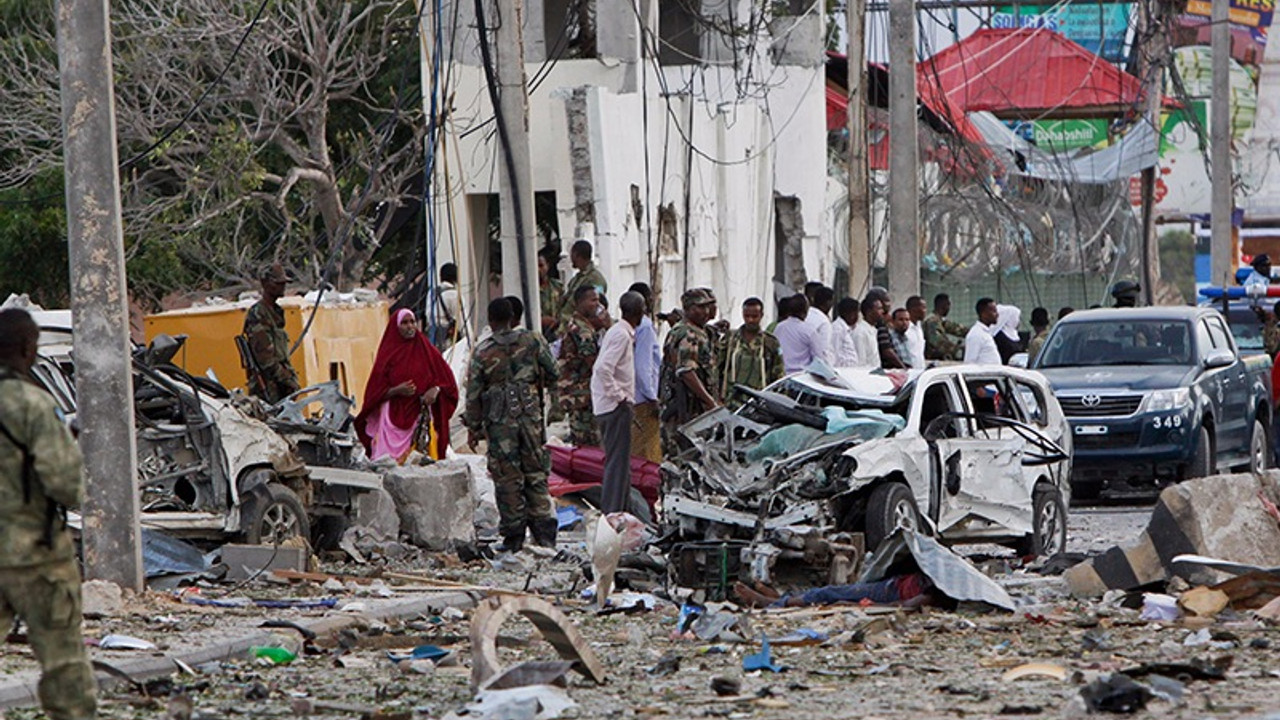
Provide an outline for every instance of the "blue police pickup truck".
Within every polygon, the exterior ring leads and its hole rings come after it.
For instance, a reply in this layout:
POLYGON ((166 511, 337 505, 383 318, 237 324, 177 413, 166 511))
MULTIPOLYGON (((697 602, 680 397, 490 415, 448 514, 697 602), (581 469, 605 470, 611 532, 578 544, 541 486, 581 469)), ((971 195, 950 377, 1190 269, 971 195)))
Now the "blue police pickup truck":
POLYGON ((1053 328, 1033 367, 1049 380, 1071 426, 1074 442, 1072 482, 1073 497, 1087 499, 1109 489, 1137 488, 1209 475, 1232 467, 1260 471, 1269 466, 1272 415, 1271 360, 1264 354, 1243 357, 1223 317, 1215 309, 1192 306, 1082 310, 1065 317, 1053 328))

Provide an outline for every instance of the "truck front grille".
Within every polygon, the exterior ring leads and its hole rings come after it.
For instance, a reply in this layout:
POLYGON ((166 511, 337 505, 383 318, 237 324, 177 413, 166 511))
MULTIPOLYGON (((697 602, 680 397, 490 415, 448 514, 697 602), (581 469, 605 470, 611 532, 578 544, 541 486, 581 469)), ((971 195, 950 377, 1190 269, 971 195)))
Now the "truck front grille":
POLYGON ((1085 395, 1081 396, 1059 396, 1058 399, 1065 415, 1072 417, 1126 416, 1135 414, 1143 401, 1143 395, 1085 395))

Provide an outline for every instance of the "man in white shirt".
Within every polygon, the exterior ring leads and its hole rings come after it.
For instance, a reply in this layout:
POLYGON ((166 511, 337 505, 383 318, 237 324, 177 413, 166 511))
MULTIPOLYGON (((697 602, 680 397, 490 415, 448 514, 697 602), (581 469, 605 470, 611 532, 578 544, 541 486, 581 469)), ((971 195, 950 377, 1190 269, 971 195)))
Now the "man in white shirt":
POLYGON ((879 350, 878 325, 883 312, 882 304, 878 297, 868 295, 860 304, 861 320, 853 327, 855 344, 858 360, 858 367, 873 368, 881 368, 881 362, 879 350))
POLYGON ((629 504, 630 489, 631 429, 634 416, 633 403, 636 392, 636 379, 634 349, 635 329, 641 324, 645 311, 645 299, 639 292, 629 291, 622 296, 618 304, 624 320, 614 324, 605 335, 592 370, 590 385, 593 412, 599 427, 605 458, 602 493, 602 510, 606 513, 626 511, 629 504))
POLYGON ((978 320, 970 329, 965 339, 964 360, 965 364, 998 365, 1002 364, 999 350, 993 335, 994 327, 998 320, 998 310, 995 301, 990 298, 981 298, 976 305, 978 320))
POLYGON ((787 374, 804 370, 814 359, 823 357, 824 351, 815 328, 805 322, 809 310, 808 303, 803 295, 794 295, 784 301, 782 310, 788 314, 775 328, 774 333, 779 342, 783 358, 784 370, 787 374))
POLYGON ((924 299, 919 296, 912 296, 907 299, 905 307, 910 317, 910 324, 906 332, 910 354, 910 364, 912 368, 921 369, 926 368, 925 351, 925 341, 922 324, 926 316, 926 305, 924 299))
POLYGON ((858 367, 864 365, 860 357, 856 341, 856 335, 860 312, 859 304, 856 299, 847 297, 841 299, 836 306, 837 319, 832 322, 832 336, 831 351, 833 367, 839 368, 858 367))
POLYGON ((813 289, 811 297, 806 297, 811 303, 804 318, 804 322, 814 328, 817 334, 820 347, 824 349, 820 357, 830 364, 835 364, 832 340, 833 328, 830 315, 835 299, 834 289, 819 285, 813 289))

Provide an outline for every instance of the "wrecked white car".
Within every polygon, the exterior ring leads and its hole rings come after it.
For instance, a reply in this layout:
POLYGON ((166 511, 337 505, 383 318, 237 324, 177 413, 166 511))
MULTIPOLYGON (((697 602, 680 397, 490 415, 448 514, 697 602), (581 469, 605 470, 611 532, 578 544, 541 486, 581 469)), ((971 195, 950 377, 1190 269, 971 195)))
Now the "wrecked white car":
POLYGON ((863 550, 871 551, 899 525, 926 531, 946 543, 1008 543, 1024 554, 1053 555, 1064 550, 1069 489, 1071 436, 1062 410, 1039 373, 1004 367, 952 366, 919 371, 831 370, 817 362, 810 370, 787 377, 761 392, 737 388, 751 397, 736 413, 718 408, 679 429, 683 452, 664 463, 663 505, 666 534, 673 542, 670 565, 680 584, 708 589, 742 577, 762 582, 848 583, 863 550))
MULTIPOLYGON (((280 542, 294 536, 311 540, 316 547, 332 547, 341 536, 359 494, 379 485, 376 477, 349 469, 357 441, 350 429, 350 400, 339 393, 334 382, 308 388, 270 408, 256 400, 232 393, 212 379, 189 375, 169 362, 182 347, 182 339, 161 335, 147 348, 134 349, 133 367, 138 485, 143 524, 184 538, 222 540, 230 536, 251 544, 280 542)), ((70 329, 44 326, 33 376, 52 393, 66 415, 74 418, 76 404, 70 329)))

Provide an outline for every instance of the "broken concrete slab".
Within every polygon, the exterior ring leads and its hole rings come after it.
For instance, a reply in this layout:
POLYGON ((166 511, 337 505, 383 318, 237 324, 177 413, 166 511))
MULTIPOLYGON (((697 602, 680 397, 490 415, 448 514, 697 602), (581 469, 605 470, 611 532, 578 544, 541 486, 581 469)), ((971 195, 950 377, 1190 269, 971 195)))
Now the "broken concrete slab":
POLYGON ((520 615, 532 622, 545 640, 554 647, 562 659, 574 661, 574 670, 597 683, 604 683, 605 669, 590 646, 565 614, 545 600, 529 596, 490 597, 480 603, 472 619, 470 631, 472 658, 472 690, 482 688, 492 678, 504 672, 497 654, 496 642, 500 628, 511 616, 520 615))
POLYGON ((465 461, 449 459, 426 466, 409 466, 392 468, 384 476, 384 487, 394 499, 402 533, 414 544, 433 551, 443 551, 475 541, 474 510, 475 506, 470 469, 465 461))
POLYGON ((401 524, 394 497, 384 487, 361 494, 357 499, 355 517, 351 526, 365 528, 368 534, 380 540, 391 541, 398 540, 401 524))
POLYGON ((88 580, 81 584, 82 613, 86 618, 116 617, 122 612, 124 602, 123 592, 119 585, 106 580, 88 580))
POLYGON ((1161 494, 1146 530, 1131 544, 1112 548, 1101 555, 1067 570, 1063 575, 1075 597, 1096 597, 1111 589, 1129 590, 1178 576, 1193 584, 1212 585, 1228 577, 1217 571, 1190 563, 1174 563, 1175 556, 1197 554, 1234 562, 1265 566, 1280 566, 1280 526, 1268 512, 1265 500, 1274 502, 1280 482, 1280 471, 1270 471, 1262 475, 1245 474, 1214 476, 1187 481, 1165 489, 1161 494))
POLYGON ((222 561, 228 568, 226 579, 233 581, 240 581, 264 574, 273 570, 283 570, 306 571, 310 554, 306 548, 283 546, 230 544, 222 547, 222 561))

